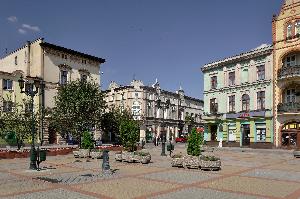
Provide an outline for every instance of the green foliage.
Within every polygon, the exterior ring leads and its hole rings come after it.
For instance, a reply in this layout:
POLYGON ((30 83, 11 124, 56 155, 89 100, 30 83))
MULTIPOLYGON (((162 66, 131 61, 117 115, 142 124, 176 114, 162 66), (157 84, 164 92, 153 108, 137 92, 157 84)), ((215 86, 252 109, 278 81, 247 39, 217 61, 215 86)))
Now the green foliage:
POLYGON ((93 149, 94 147, 94 145, 91 133, 87 131, 84 131, 82 137, 81 148, 86 149, 93 149))
POLYGON ((141 151, 136 151, 135 150, 134 155, 145 156, 147 156, 151 154, 149 152, 141 151))
POLYGON ((101 128, 104 132, 108 133, 109 132, 114 133, 116 137, 120 136, 120 125, 122 120, 125 120, 132 119, 132 114, 127 110, 123 110, 123 111, 119 108, 115 107, 111 107, 113 108, 110 108, 109 112, 104 113, 101 122, 101 128))
POLYGON ((220 160, 220 158, 213 156, 201 156, 200 159, 206 161, 216 161, 220 160))
POLYGON ((136 144, 139 140, 139 124, 135 121, 132 119, 125 119, 121 121, 120 126, 120 135, 122 143, 125 148, 130 151, 134 151, 136 148, 136 144))
MULTIPOLYGON (((21 146, 22 146, 24 142, 30 138, 32 134, 32 117, 31 113, 26 112, 25 109, 25 102, 24 100, 24 104, 16 104, 14 108, 13 107, 12 112, 4 112, 0 111, 0 136, 5 139, 6 143, 10 145, 17 145, 19 150, 21 146)), ((34 127, 35 138, 37 138, 37 131, 39 128, 40 115, 40 111, 36 111, 33 116, 34 123, 35 129, 34 127)))
POLYGON ((181 153, 180 154, 176 154, 172 155, 172 158, 182 158, 183 156, 181 153))
POLYGON ((197 128, 193 128, 191 133, 190 134, 188 138, 188 146, 187 151, 188 155, 197 156, 199 156, 201 154, 201 150, 200 145, 201 145, 203 141, 203 137, 202 134, 197 132, 196 129, 197 128))
POLYGON ((79 142, 81 137, 84 131, 89 131, 94 127, 99 129, 101 125, 101 119, 105 105, 104 97, 100 90, 99 86, 96 82, 92 81, 85 81, 77 80, 69 83, 59 88, 57 95, 55 98, 55 106, 50 112, 50 124, 52 128, 60 133, 65 138, 66 133, 70 133, 79 142))

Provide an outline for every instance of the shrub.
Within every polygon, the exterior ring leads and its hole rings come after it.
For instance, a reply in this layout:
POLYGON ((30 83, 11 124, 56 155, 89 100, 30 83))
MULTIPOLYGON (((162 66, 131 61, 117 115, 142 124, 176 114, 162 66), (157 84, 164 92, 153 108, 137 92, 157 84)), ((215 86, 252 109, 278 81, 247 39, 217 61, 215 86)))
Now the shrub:
POLYGON ((190 134, 188 138, 188 146, 187 151, 188 155, 197 156, 199 156, 201 153, 201 149, 200 145, 202 145, 203 141, 203 136, 202 134, 197 132, 196 129, 197 128, 193 128, 191 133, 190 134))
POLYGON ((172 158, 182 158, 183 157, 182 154, 176 154, 172 155, 172 158))
POLYGON ((139 140, 139 126, 137 122, 131 119, 126 119, 122 121, 121 120, 120 129, 120 135, 122 143, 125 149, 125 150, 132 151, 136 150, 136 144, 139 140))
POLYGON ((213 156, 201 156, 200 159, 206 161, 216 161, 220 160, 220 158, 213 156))
POLYGON ((93 149, 94 147, 94 145, 92 137, 90 132, 86 131, 84 133, 83 131, 83 136, 81 146, 81 148, 86 149, 93 149))

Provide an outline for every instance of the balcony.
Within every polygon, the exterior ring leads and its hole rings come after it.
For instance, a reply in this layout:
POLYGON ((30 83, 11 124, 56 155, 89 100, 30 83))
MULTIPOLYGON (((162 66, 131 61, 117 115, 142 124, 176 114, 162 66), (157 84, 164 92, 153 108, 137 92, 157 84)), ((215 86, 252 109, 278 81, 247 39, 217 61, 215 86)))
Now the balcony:
POLYGON ((298 66, 287 66, 283 67, 278 70, 278 80, 287 78, 300 77, 300 65, 296 65, 298 66))
POLYGON ((300 103, 298 102, 293 102, 289 103, 280 103, 277 105, 277 109, 278 113, 300 113, 300 103))
POLYGON ((215 104, 211 104, 210 109, 210 114, 213 115, 217 115, 218 113, 218 105, 216 102, 215 104))

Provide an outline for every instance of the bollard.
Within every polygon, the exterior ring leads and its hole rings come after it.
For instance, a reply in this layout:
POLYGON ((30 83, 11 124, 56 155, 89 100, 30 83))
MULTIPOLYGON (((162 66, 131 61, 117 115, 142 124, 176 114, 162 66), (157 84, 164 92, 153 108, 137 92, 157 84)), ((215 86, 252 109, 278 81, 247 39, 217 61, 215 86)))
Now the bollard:
POLYGON ((103 157, 102 168, 102 172, 106 174, 110 174, 110 170, 109 159, 109 153, 108 155, 109 151, 108 150, 104 150, 103 153, 103 157))

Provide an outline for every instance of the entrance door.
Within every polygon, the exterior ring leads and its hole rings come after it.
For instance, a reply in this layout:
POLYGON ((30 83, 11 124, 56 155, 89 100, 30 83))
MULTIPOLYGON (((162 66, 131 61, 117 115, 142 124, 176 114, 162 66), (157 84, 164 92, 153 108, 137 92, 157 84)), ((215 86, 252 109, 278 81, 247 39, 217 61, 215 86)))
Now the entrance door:
POLYGON ((217 139, 216 140, 217 136, 217 125, 212 125, 211 128, 211 141, 216 141, 217 139))
POLYGON ((281 131, 281 146, 285 148, 296 148, 300 146, 300 124, 295 122, 293 123, 294 122, 284 125, 284 126, 281 131))
POLYGON ((242 127, 242 144, 243 146, 247 146, 250 145, 250 125, 248 124, 244 125, 242 127))
POLYGON ((228 141, 236 141, 236 139, 235 130, 231 129, 229 129, 229 136, 228 141))

